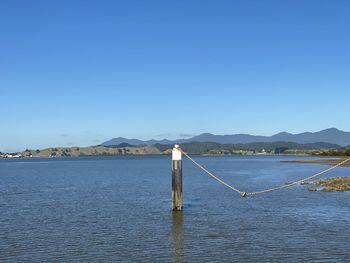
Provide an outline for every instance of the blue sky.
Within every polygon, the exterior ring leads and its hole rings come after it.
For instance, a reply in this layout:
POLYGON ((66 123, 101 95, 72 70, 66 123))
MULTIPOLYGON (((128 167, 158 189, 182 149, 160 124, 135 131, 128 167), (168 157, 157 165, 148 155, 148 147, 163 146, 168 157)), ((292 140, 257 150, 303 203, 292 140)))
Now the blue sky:
POLYGON ((207 132, 222 134, 244 133, 270 135, 282 131, 292 132, 315 131, 330 127, 350 131, 349 113, 350 83, 350 1, 278 1, 204 1, 29 1, 1 0, 0 8, 0 152, 53 146, 94 145, 111 138, 120 136, 144 139, 165 137, 174 138, 207 132))

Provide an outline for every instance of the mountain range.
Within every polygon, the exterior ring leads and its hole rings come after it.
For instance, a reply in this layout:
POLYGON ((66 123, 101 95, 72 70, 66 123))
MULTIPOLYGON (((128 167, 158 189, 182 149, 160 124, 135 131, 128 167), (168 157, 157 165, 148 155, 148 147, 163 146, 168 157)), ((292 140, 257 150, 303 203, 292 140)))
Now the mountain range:
POLYGON ((209 133, 205 133, 186 139, 170 140, 166 139, 160 140, 146 140, 146 141, 135 139, 129 139, 121 137, 112 139, 101 144, 104 146, 117 146, 121 144, 127 144, 137 146, 144 145, 167 144, 171 144, 180 143, 178 144, 193 142, 213 142, 223 144, 240 144, 262 142, 266 143, 273 142, 292 142, 301 144, 316 143, 320 142, 339 145, 340 146, 346 146, 350 145, 350 132, 342 131, 335 128, 331 128, 315 132, 307 132, 296 134, 285 132, 278 133, 271 136, 264 136, 245 134, 220 135, 216 135, 209 133))

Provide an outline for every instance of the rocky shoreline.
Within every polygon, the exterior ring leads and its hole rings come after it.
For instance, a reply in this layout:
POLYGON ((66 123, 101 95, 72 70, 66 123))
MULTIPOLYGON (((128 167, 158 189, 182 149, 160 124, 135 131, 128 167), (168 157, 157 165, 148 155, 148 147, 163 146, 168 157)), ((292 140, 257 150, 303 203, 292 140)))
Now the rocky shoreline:
MULTIPOLYGON (((315 191, 330 192, 334 192, 336 191, 341 192, 346 191, 350 191, 350 176, 346 176, 348 177, 338 177, 325 179, 311 182, 305 182, 301 184, 306 185, 315 185, 313 186, 308 188, 308 191, 314 192, 315 191)), ((332 166, 336 165, 347 158, 343 157, 342 158, 326 159, 303 160, 282 161, 282 162, 287 163, 293 163, 314 164, 323 164, 332 166)), ((341 166, 346 167, 350 167, 350 161, 348 162, 341 165, 341 166)))
MULTIPOLYGON (((326 192, 334 192, 336 191, 341 192, 346 191, 350 191, 350 176, 346 177, 342 177, 330 178, 313 182, 308 182, 303 184, 308 184, 313 185, 320 186, 324 187, 319 191, 326 192)), ((318 187, 309 187, 308 190, 311 191, 318 191, 318 187)))

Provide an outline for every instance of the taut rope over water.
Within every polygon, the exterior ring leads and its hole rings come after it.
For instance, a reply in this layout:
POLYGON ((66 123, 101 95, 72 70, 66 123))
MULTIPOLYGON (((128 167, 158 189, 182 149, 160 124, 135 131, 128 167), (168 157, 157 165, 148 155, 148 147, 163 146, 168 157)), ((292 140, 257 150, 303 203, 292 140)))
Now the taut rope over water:
POLYGON ((204 166, 200 164, 192 158, 185 152, 180 148, 178 148, 182 153, 185 156, 193 163, 202 170, 210 176, 219 182, 235 192, 239 194, 243 197, 262 194, 293 186, 301 183, 321 175, 326 173, 350 161, 350 157, 342 161, 341 161, 335 165, 322 171, 312 175, 300 180, 286 184, 266 189, 253 192, 248 192, 239 190, 238 188, 227 183, 215 175, 211 172, 207 170, 204 166))

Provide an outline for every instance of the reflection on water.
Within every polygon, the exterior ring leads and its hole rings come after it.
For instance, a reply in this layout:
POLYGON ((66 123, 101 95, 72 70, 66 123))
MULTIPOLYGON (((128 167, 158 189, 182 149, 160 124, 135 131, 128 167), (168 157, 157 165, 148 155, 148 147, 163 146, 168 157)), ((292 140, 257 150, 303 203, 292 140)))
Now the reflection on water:
POLYGON ((183 227, 183 213, 180 211, 173 211, 172 214, 172 255, 175 263, 176 262, 184 262, 184 248, 183 227))

